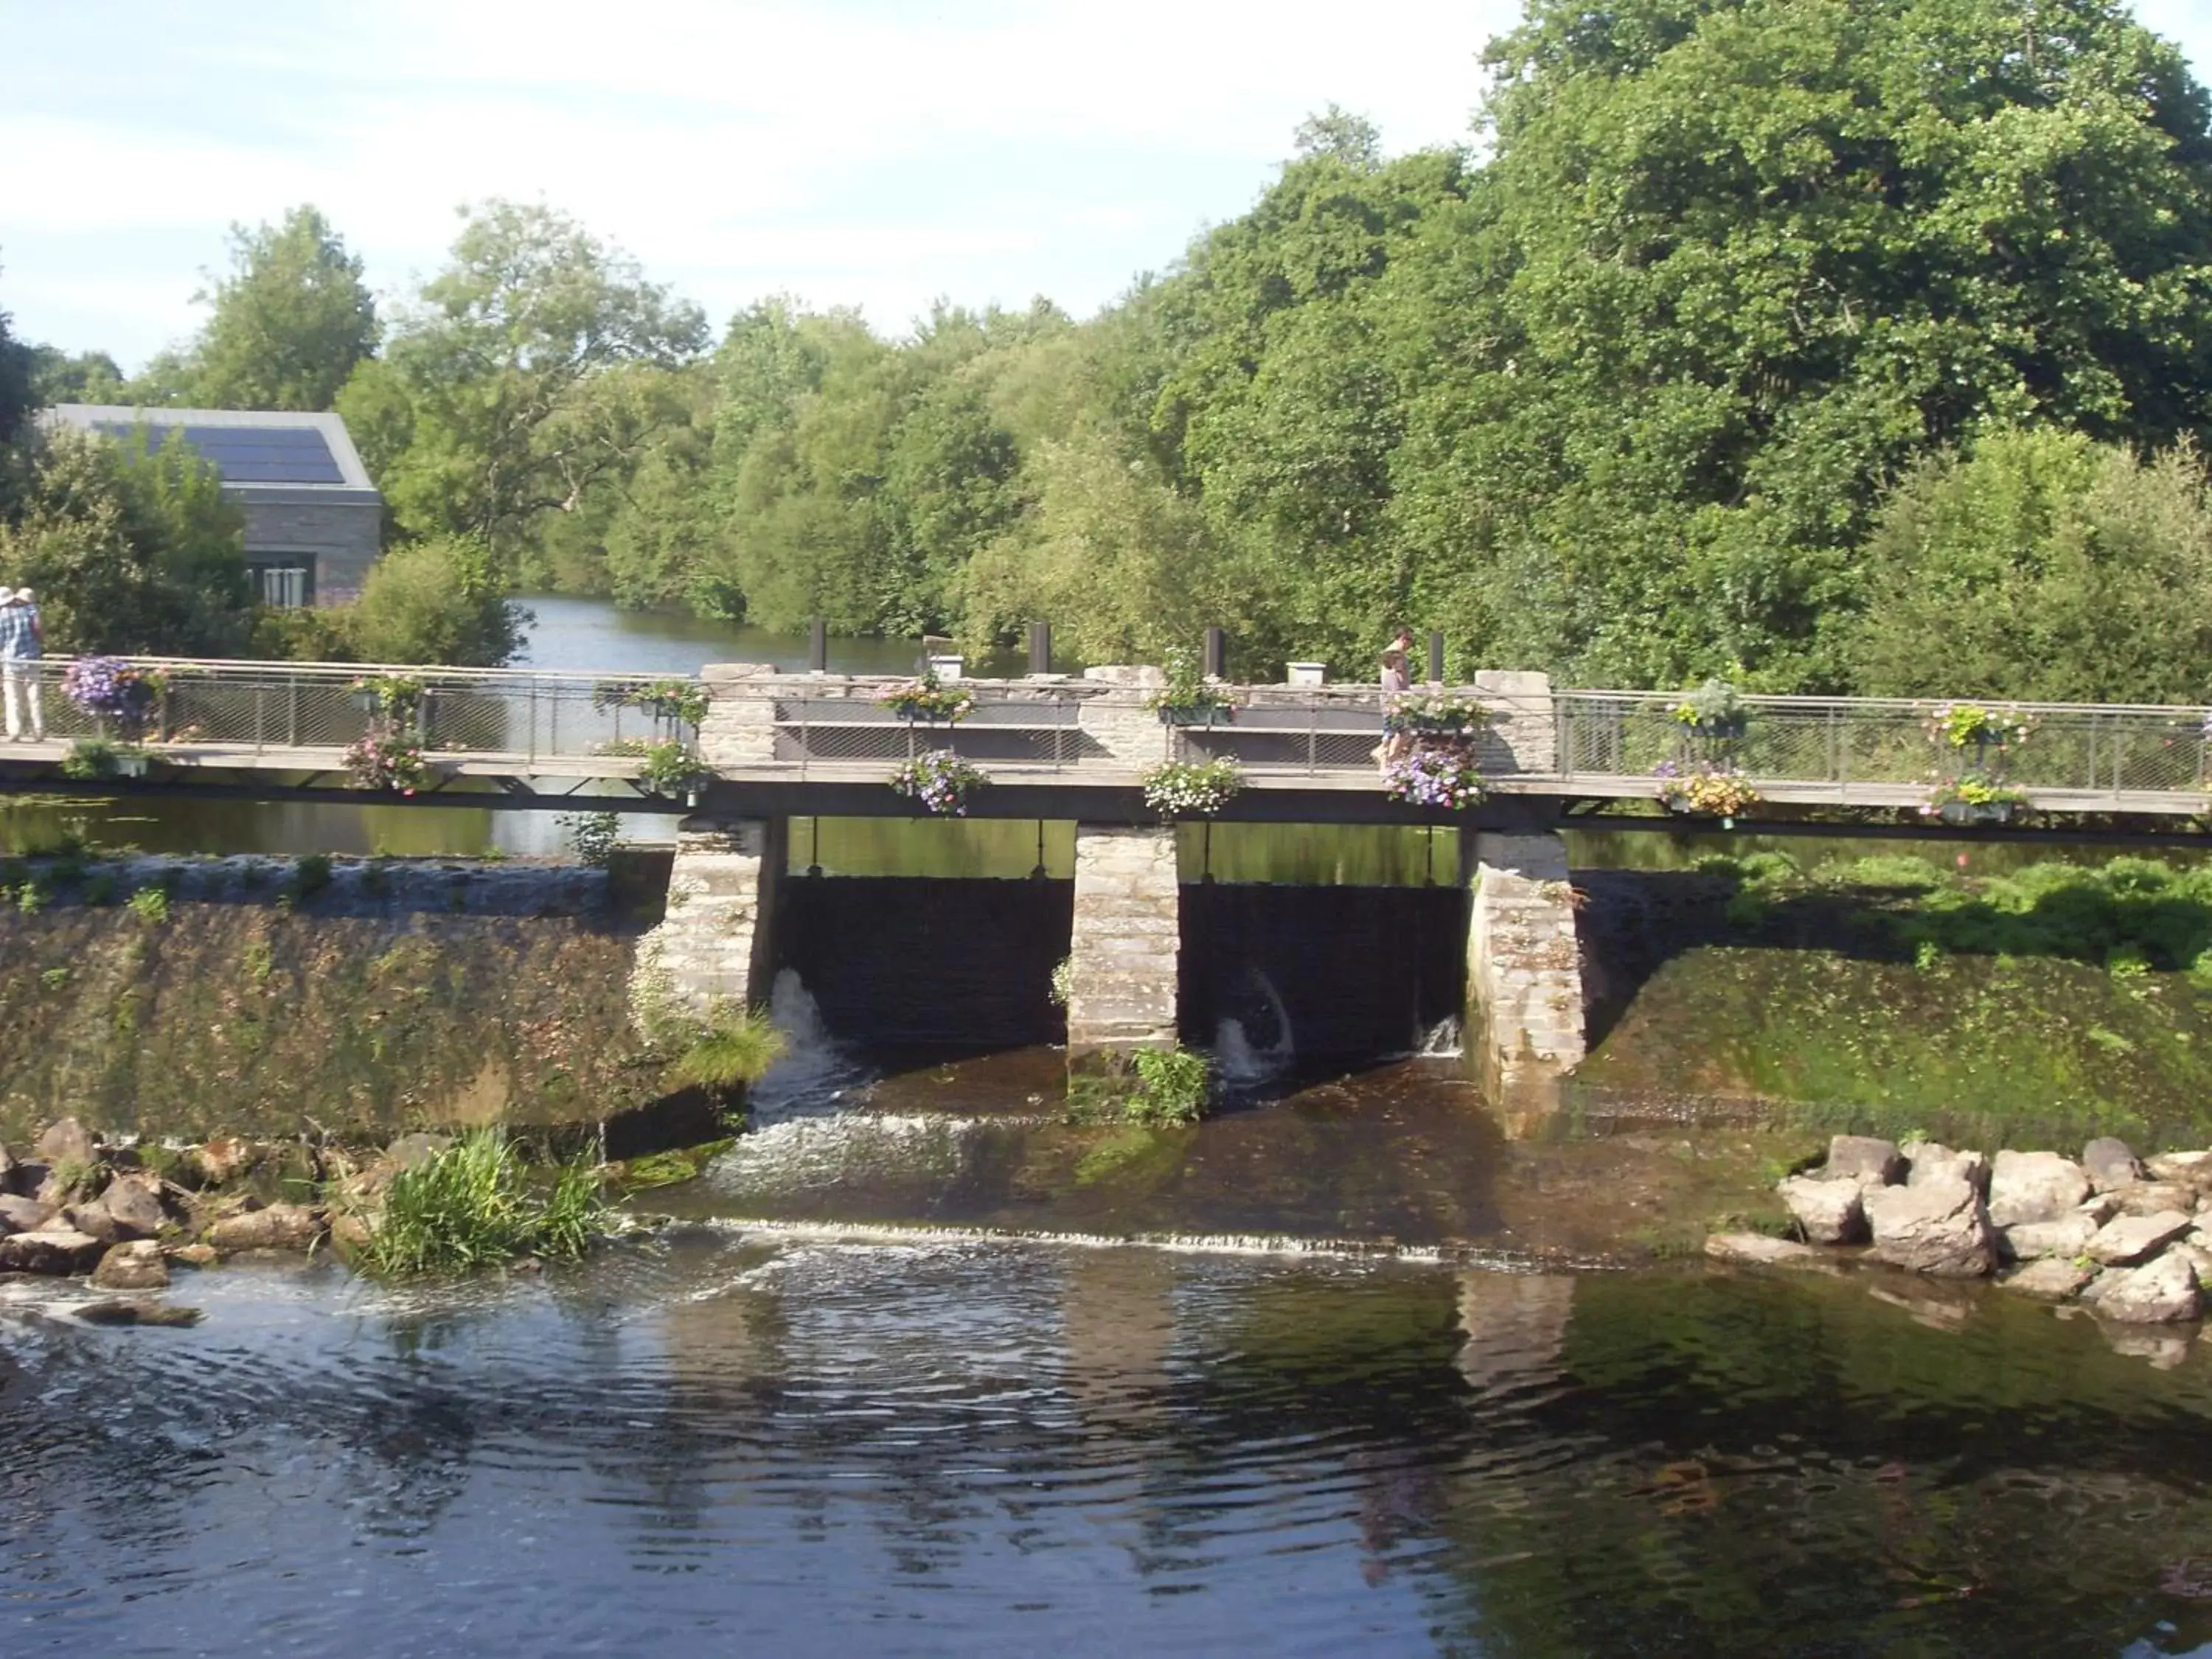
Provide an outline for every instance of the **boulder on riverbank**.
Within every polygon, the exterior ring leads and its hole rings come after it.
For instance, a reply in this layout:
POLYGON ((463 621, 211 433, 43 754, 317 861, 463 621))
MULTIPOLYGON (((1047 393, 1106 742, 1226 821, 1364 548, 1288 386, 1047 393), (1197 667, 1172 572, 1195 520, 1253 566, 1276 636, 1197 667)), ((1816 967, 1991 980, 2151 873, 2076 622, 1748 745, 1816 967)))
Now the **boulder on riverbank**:
POLYGON ((2144 1261, 2169 1243, 2187 1234, 2194 1225, 2192 1217, 2172 1211, 2144 1217, 2121 1215, 2106 1223, 2089 1242, 2086 1254, 2102 1265, 2118 1267, 2132 1266, 2144 1261))
POLYGON ((2197 1318, 2202 1310, 2202 1296, 2196 1273, 2188 1261, 2178 1254, 2166 1254, 2142 1267, 2112 1270, 2100 1275, 2082 1296, 2100 1318, 2129 1324, 2164 1324, 2197 1318))
POLYGON ((2059 1220, 2090 1196, 2090 1181, 2083 1168, 2054 1152, 2000 1150, 1992 1164, 1988 1190, 1988 1208, 1992 1224, 2001 1227, 2059 1220))
POLYGON ((1987 1197, 1990 1174, 1989 1159, 1978 1151, 1960 1151, 1931 1142, 1908 1142, 1899 1149, 1908 1165, 1906 1185, 1921 1186, 1945 1179, 1961 1179, 1987 1197))
POLYGON ((2124 1141, 2113 1137, 2101 1137, 2091 1140, 2085 1146, 2080 1164, 2098 1191, 2112 1191, 2142 1180, 2145 1170, 2130 1147, 2124 1141))
POLYGON ((1991 1273, 1996 1262, 1996 1244, 1989 1214, 1979 1193, 1966 1180, 1953 1177, 1935 1179, 1919 1187, 1891 1187, 1867 1190, 1863 1202, 1873 1233, 1875 1257, 1892 1265, 1936 1277, 1979 1277, 1991 1273))
POLYGON ((66 1227, 49 1227, 40 1231, 16 1233, 0 1239, 0 1272, 60 1276, 90 1272, 99 1262, 106 1247, 97 1238, 66 1227))
POLYGON ((2096 1270, 2078 1266, 2071 1260, 2051 1255, 2033 1261, 1997 1280, 2001 1287, 2046 1301, 2063 1302, 2072 1298, 2097 1278, 2096 1270))
POLYGON ((1869 1235, 1860 1184, 1856 1180, 1804 1175, 1788 1177, 1779 1184, 1778 1193, 1808 1240, 1818 1245, 1863 1243, 1869 1235))
POLYGON ((204 1241, 225 1256, 252 1249, 303 1250, 311 1247, 325 1232, 325 1219, 320 1211, 299 1205, 276 1204, 231 1215, 214 1223, 206 1231, 204 1241))
POLYGON ((105 1252, 93 1273, 91 1283, 97 1289, 137 1291, 167 1288, 171 1279, 159 1245, 150 1240, 137 1240, 115 1244, 105 1252))
POLYGON ((1895 1142, 1872 1137, 1838 1135, 1831 1138, 1826 1160, 1820 1173, 1824 1178, 1852 1181, 1864 1186, 1886 1186, 1905 1178, 1906 1163, 1895 1142))

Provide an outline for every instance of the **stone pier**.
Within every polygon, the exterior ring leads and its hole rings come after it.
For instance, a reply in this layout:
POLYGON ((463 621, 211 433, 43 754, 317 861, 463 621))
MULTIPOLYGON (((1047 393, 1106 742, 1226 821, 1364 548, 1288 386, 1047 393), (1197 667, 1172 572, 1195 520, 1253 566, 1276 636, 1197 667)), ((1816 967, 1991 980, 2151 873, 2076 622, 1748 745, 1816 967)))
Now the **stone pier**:
POLYGON ((775 886, 785 864, 787 819, 718 820, 695 816, 680 823, 664 919, 641 942, 638 956, 642 992, 648 975, 674 1001, 702 1012, 718 1001, 750 1006, 768 1000, 773 966, 769 933, 775 886))
POLYGON ((1069 1063, 1144 1048, 1171 1048, 1176 1042, 1180 915, 1176 836, 1173 827, 1077 824, 1069 996, 1067 1012, 1069 1063))
POLYGON ((1510 1133, 1524 1133, 1557 1109, 1563 1077, 1585 1055, 1585 1027, 1578 949, 1564 840, 1554 833, 1510 834, 1474 831, 1462 835, 1463 860, 1471 891, 1468 939, 1467 1050, 1510 1133))

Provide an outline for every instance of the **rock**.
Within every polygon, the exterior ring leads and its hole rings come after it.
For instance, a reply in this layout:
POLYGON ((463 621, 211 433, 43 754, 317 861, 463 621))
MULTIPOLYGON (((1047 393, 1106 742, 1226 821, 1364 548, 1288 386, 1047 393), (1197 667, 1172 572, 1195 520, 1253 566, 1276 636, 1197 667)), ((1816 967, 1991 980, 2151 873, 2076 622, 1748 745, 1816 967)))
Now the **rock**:
POLYGON ((2053 1257, 2069 1260, 2084 1254, 2101 1224, 2091 1216, 2077 1212, 2052 1221, 2017 1224, 2002 1231, 2000 1250, 2014 1261, 2026 1261, 2053 1257))
POLYGON ((36 1157, 50 1165, 58 1164, 91 1164, 97 1159, 98 1149, 94 1137, 74 1116, 64 1118, 48 1127, 35 1144, 36 1157))
POLYGON ((2212 1249, 2185 1239, 2167 1244, 2166 1254, 2178 1256, 2188 1261, 2196 1275, 2200 1287, 2212 1284, 2212 1249))
POLYGON ((1839 1135, 1832 1138, 1826 1163, 1820 1173, 1827 1179, 1855 1181, 1863 1186, 1889 1185, 1903 1178, 1905 1164, 1894 1142, 1869 1137, 1839 1135))
POLYGON ((204 1316, 200 1309, 173 1306, 148 1298, 112 1298, 76 1308, 74 1316, 83 1322, 105 1326, 191 1327, 198 1324, 204 1316))
POLYGON ((1808 1176, 1796 1176, 1783 1180, 1778 1190, 1807 1237, 1812 1243, 1832 1244, 1862 1243, 1868 1234, 1858 1182, 1847 1179, 1826 1179, 1808 1176))
POLYGON ((1907 1184, 1915 1186, 1945 1178, 1962 1179, 1986 1195, 1989 1186, 1990 1169, 1988 1158, 1978 1151, 1958 1151, 1936 1143, 1917 1142, 1907 1144, 1899 1150, 1909 1164, 1907 1184))
POLYGON ((342 1255, 349 1261, 368 1246, 372 1237, 372 1229, 364 1217, 355 1211, 337 1211, 332 1213, 330 1221, 330 1231, 332 1242, 342 1255))
POLYGON ((158 1179, 148 1175, 121 1175, 112 1180, 99 1202, 113 1220, 118 1236, 125 1240, 155 1237, 168 1222, 169 1217, 162 1201, 158 1179))
POLYGON ((135 1291, 167 1288, 171 1279, 158 1244, 149 1240, 135 1240, 115 1244, 105 1253, 94 1272, 91 1283, 97 1289, 135 1291))
POLYGON ((222 1138, 185 1150, 185 1165, 205 1186, 222 1187, 247 1171, 259 1160, 260 1149, 240 1138, 222 1138))
POLYGON ((2061 1218, 2090 1195, 2089 1178, 2079 1166, 2057 1154, 2046 1152, 2021 1152, 2002 1149, 1993 1161, 1987 1203, 1990 1219, 1997 1226, 2008 1227, 2020 1223, 2051 1221, 2061 1218))
POLYGON ((1956 1179, 1931 1181, 1919 1187, 1869 1188, 1863 1196, 1864 1209, 1873 1233, 1875 1256, 1894 1266, 1938 1277, 1971 1277, 1988 1274, 1995 1266, 1995 1240, 1988 1213, 1979 1194, 1966 1181, 1956 1179))
POLYGON ((202 1268, 213 1266, 220 1260, 220 1253, 212 1246, 201 1242, 163 1247, 164 1259, 169 1262, 195 1268, 202 1268))
POLYGON ((250 1249, 300 1250, 310 1247, 325 1230, 319 1212, 301 1206, 277 1204, 224 1218, 209 1229, 205 1241, 221 1254, 229 1255, 250 1249))
POLYGON ((121 1236, 114 1219, 100 1200, 64 1206, 61 1212, 65 1224, 108 1246, 118 1243, 121 1236))
POLYGON ((2185 1183, 2144 1181, 2118 1188, 2112 1195, 2121 1215, 2146 1216, 2170 1211, 2188 1214, 2194 1211, 2198 1199, 2195 1188, 2185 1183))
POLYGON ((404 1170, 425 1162, 448 1149, 453 1142, 449 1135, 417 1132, 398 1137, 386 1147, 384 1157, 395 1170, 404 1170))
POLYGON ((2212 1186, 2212 1152, 2193 1151, 2160 1154, 2145 1160, 2145 1168, 2150 1177, 2156 1181, 2185 1182, 2203 1188, 2212 1186))
POLYGON ((2096 1191, 2106 1191, 2129 1185, 2142 1177, 2142 1168, 2130 1148, 2123 1141, 2112 1137, 2101 1137, 2089 1141, 2084 1148, 2081 1162, 2096 1191))
POLYGON ((4 1145, 0 1145, 0 1194, 9 1191, 10 1178, 17 1166, 16 1162, 8 1151, 4 1145))
POLYGON ((0 1240, 0 1272, 62 1275, 89 1272, 96 1266, 106 1249, 99 1239, 70 1229, 52 1226, 42 1230, 14 1234, 0 1240))
POLYGON ((52 1174, 48 1165, 35 1162, 25 1162, 17 1164, 10 1177, 10 1191, 15 1194, 35 1199, 45 1188, 52 1174))
POLYGON ((2069 1299, 2098 1277, 2096 1269, 2076 1267, 2072 1261, 2053 1255, 2035 1261, 1998 1280, 2001 1287, 2045 1300, 2061 1302, 2069 1299))
POLYGON ((1711 1234, 1705 1242, 1705 1254, 1711 1259, 1744 1265, 1819 1267, 1828 1266, 1828 1257, 1820 1250, 1812 1246, 1754 1233, 1711 1234))
POLYGON ((25 1232, 36 1231, 46 1225, 55 1213, 53 1207, 32 1198, 12 1194, 0 1194, 0 1237, 13 1232, 25 1232))
POLYGON ((2108 1266, 2125 1266, 2139 1262, 2191 1231, 2194 1223, 2190 1216, 2179 1212, 2168 1212, 2148 1217, 2120 1216, 2106 1224, 2090 1240, 2086 1251, 2094 1260, 2108 1266))
POLYGON ((2167 1323, 2196 1317, 2200 1310, 2201 1295, 2197 1277, 2188 1261, 2177 1255, 2165 1255, 2143 1267, 2108 1272, 2099 1278, 2086 1297, 2100 1318, 2125 1324, 2167 1323))
POLYGON ((2094 1194, 2075 1207, 2073 1213, 2088 1216, 2100 1226, 2120 1212, 2118 1200, 2111 1194, 2094 1194))

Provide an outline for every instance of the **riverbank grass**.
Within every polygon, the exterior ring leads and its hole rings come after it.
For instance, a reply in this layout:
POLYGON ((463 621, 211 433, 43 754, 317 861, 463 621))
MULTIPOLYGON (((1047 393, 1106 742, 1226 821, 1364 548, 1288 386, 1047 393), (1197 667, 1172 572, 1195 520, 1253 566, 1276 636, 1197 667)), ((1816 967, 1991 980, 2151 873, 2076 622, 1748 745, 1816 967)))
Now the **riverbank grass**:
POLYGON ((755 1083, 786 1053, 786 1038, 762 1011, 723 1005, 714 1009, 668 1069, 668 1082, 677 1088, 696 1086, 727 1091, 755 1083))
POLYGON ((394 1175, 361 1255, 363 1267, 382 1278, 459 1274, 529 1255, 550 1260, 574 1260, 609 1229, 595 1172, 580 1163, 561 1165, 545 1180, 534 1176, 504 1132, 487 1127, 471 1131, 441 1151, 394 1175))

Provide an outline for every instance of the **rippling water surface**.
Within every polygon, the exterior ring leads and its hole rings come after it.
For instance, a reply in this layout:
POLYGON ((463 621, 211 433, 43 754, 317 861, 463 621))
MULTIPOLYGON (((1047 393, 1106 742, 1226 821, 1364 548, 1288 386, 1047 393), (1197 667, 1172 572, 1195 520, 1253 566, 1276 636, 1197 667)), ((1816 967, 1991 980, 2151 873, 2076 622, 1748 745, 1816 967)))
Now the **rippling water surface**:
POLYGON ((0 1650, 381 1653, 507 1651, 1015 1652, 2154 1654, 2212 1642, 2211 1344, 2117 1353, 2092 1326, 1984 1295, 1897 1306, 1857 1279, 1775 1281, 1698 1273, 1544 1276, 1419 1266, 1000 1243, 851 1242, 696 1228, 611 1250, 586 1268, 455 1290, 392 1293, 327 1269, 231 1268, 179 1286, 208 1318, 190 1331, 90 1329, 18 1286, 0 1314, 0 1650))

